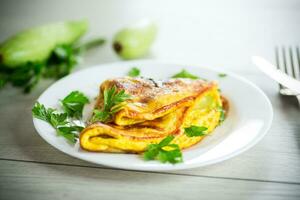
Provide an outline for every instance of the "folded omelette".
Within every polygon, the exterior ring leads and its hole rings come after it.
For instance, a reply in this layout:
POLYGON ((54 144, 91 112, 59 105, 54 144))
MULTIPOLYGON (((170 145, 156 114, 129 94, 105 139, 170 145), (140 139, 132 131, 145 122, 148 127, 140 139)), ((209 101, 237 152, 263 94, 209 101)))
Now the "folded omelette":
POLYGON ((121 104, 123 104, 120 110, 116 112, 110 121, 106 123, 98 122, 94 122, 88 125, 80 134, 80 144, 82 148, 89 151, 106 152, 140 153, 145 151, 148 145, 158 143, 170 134, 176 136, 171 143, 178 144, 181 149, 187 148, 197 143, 202 140, 204 136, 188 137, 185 133, 184 129, 192 126, 201 126, 207 128, 206 133, 207 134, 213 131, 219 123, 221 115, 222 101, 217 83, 204 81, 199 79, 195 80, 189 79, 171 79, 164 81, 155 81, 152 79, 124 77, 107 80, 101 84, 99 94, 97 99, 96 108, 101 109, 104 103, 103 96, 103 92, 110 88, 115 87, 117 91, 123 90, 132 97, 121 104))

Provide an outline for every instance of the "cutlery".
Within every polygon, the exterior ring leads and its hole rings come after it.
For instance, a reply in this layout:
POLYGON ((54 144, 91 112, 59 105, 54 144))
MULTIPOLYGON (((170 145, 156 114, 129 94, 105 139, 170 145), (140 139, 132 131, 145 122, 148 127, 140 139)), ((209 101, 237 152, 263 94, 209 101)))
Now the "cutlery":
POLYGON ((276 67, 264 58, 257 56, 253 56, 252 59, 253 63, 262 71, 270 77, 279 83, 279 94, 287 96, 295 96, 297 99, 300 106, 300 103, 300 65, 300 55, 298 46, 294 50, 289 46, 288 52, 283 46, 280 50, 277 46, 275 49, 276 63, 277 67, 276 67))

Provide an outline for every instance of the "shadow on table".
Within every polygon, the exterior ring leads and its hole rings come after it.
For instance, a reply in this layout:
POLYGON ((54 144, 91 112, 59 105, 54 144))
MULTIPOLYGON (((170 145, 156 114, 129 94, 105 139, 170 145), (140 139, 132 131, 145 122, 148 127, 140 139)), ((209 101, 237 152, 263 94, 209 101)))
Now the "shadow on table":
MULTIPOLYGON (((281 114, 288 118, 293 120, 290 120, 290 123, 293 123, 293 131, 295 142, 297 142, 298 149, 300 150, 300 106, 295 96, 287 96, 277 95, 279 96, 280 104, 279 103, 280 108, 283 112, 279 114, 281 114)), ((284 123, 284 122, 285 121, 281 122, 284 123)))

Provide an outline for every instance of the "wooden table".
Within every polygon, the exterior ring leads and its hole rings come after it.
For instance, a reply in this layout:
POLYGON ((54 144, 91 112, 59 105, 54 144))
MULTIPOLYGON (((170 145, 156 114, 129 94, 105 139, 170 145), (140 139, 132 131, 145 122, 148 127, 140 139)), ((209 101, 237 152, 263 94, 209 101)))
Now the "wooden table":
MULTIPOLYGON (((274 118, 272 126, 266 137, 254 147, 241 155, 218 164, 197 169, 168 172, 143 172, 114 169, 88 163, 65 155, 46 143, 35 131, 32 123, 31 108, 36 99, 52 82, 43 80, 30 95, 24 95, 18 90, 8 87, 0 92, 0 199, 126 199, 278 199, 300 199, 300 114, 296 99, 278 96, 278 85, 252 66, 250 59, 251 55, 259 54, 273 60, 274 46, 280 44, 299 44, 300 4, 296 1, 227 1, 223 3, 215 1, 204 2, 192 1, 97 1, 58 1, 45 2, 31 0, 29 1, 8 1, 0 5, 0 40, 3 40, 16 31, 23 28, 52 21, 85 17, 91 21, 91 29, 87 37, 102 35, 110 38, 115 31, 125 24, 145 16, 156 17, 160 28, 160 34, 149 58, 202 65, 229 69, 245 77, 259 86, 271 100, 274 111, 274 118)), ((88 53, 84 62, 78 69, 101 63, 116 61, 118 60, 109 45, 88 53)))

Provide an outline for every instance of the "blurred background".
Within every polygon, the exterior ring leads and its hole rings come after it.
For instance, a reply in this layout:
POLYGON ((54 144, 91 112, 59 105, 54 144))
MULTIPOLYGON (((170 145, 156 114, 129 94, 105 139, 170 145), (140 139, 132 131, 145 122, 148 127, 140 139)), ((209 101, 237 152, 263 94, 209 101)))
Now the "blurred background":
MULTIPOLYGON (((83 39, 91 38, 93 36, 104 36, 109 39, 121 28, 142 18, 148 18, 155 19, 159 26, 158 36, 150 54, 145 58, 151 58, 175 62, 220 68, 227 68, 234 71, 245 70, 251 71, 256 69, 251 63, 251 55, 261 55, 275 62, 274 53, 274 45, 295 45, 300 43, 300 12, 300 0, 229 0, 225 1, 209 0, 163 0, 89 0, 85 1, 75 0, 54 0, 50 1, 32 0, 12 0, 6 1, 2 0, 0 8, 0 41, 22 29, 43 24, 70 19, 76 19, 87 18, 90 23, 90 29, 83 39)), ((87 66, 119 60, 111 48, 109 41, 104 47, 97 48, 85 55, 85 61, 82 65, 87 66)))

